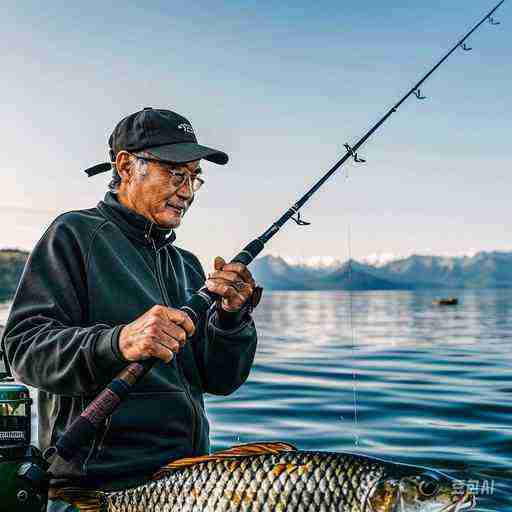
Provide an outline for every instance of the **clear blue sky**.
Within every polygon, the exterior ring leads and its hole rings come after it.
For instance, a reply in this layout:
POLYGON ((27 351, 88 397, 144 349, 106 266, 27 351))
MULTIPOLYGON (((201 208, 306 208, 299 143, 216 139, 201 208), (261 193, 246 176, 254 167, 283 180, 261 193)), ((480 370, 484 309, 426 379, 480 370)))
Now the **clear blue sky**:
MULTIPOLYGON (((232 256, 249 238, 261 232, 343 153, 343 142, 353 142, 397 100, 468 28, 498 2, 493 0, 435 0, 411 3, 407 0, 284 1, 100 2, 3 2, 1 22, 3 46, 1 94, 4 99, 0 124, 3 140, 0 246, 32 247, 53 217, 66 210, 91 207, 104 196, 108 175, 87 179, 81 169, 105 159, 107 135, 120 118, 145 106, 168 107, 190 117, 201 142, 224 149, 232 157, 227 167, 205 166, 208 181, 177 234, 179 244, 194 251, 205 263, 216 254, 232 256)), ((512 74, 512 11, 506 1, 498 15, 499 27, 486 26, 470 39, 473 52, 458 52, 424 87, 428 102, 410 101, 361 152, 369 160, 365 166, 351 167, 348 183, 340 174, 302 212, 313 226, 301 230, 291 223, 269 245, 268 250, 292 256, 329 255, 347 257, 347 229, 351 224, 353 256, 360 257, 376 252, 408 253, 428 250, 440 253, 490 249, 512 249, 510 234, 512 178, 511 168, 512 74)))

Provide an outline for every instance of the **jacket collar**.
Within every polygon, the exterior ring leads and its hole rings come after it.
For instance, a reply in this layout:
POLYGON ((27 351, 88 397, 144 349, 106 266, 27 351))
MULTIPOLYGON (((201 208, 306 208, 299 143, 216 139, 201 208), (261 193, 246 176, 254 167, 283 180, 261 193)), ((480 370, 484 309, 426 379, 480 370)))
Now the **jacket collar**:
POLYGON ((129 237, 147 245, 155 244, 158 248, 173 242, 176 237, 172 228, 162 228, 147 218, 126 207, 118 201, 117 196, 110 191, 105 194, 104 200, 98 203, 98 208, 107 219, 113 222, 129 237))

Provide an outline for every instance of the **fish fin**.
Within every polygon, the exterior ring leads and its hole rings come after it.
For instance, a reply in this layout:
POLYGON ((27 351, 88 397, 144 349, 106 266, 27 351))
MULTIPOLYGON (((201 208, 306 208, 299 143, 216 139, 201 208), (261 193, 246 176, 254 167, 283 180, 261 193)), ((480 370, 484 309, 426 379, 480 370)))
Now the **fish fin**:
POLYGON ((153 476, 153 480, 160 479, 176 470, 182 469, 200 463, 222 460, 223 459, 240 458, 268 454, 277 454, 290 451, 296 451, 297 449, 294 445, 282 442, 267 442, 265 443, 250 443, 234 446, 228 449, 201 456, 175 460, 163 467, 153 476))
POLYGON ((89 490, 76 487, 67 487, 65 488, 52 490, 51 495, 51 499, 55 499, 64 501, 70 503, 81 512, 106 512, 108 508, 106 494, 100 491, 89 490))

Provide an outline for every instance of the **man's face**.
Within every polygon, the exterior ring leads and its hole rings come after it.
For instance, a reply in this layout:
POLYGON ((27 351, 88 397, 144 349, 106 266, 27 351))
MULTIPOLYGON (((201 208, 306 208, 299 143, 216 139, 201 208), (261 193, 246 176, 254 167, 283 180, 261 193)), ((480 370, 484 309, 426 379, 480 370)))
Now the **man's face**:
MULTIPOLYGON (((160 226, 167 228, 176 228, 180 225, 182 218, 194 199, 194 192, 192 188, 193 179, 200 176, 202 171, 199 166, 199 159, 185 164, 178 164, 162 163, 138 159, 132 166, 131 179, 124 189, 130 206, 136 211, 160 226), (185 176, 181 185, 175 185, 185 176)), ((146 152, 147 156, 151 157, 150 153, 146 152)), ((131 156, 132 160, 137 157, 131 156)))

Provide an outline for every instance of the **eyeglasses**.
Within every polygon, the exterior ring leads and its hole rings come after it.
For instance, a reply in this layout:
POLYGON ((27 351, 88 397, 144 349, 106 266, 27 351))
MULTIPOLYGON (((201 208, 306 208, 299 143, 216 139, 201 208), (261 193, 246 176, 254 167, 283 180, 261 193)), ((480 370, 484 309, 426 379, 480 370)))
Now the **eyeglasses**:
POLYGON ((180 171, 173 168, 161 160, 153 158, 144 157, 130 153, 131 155, 140 160, 150 162, 155 162, 159 164, 170 176, 170 181, 173 186, 178 189, 184 184, 187 179, 190 183, 190 186, 193 192, 196 192, 204 185, 205 181, 198 176, 194 176, 186 172, 180 171))

